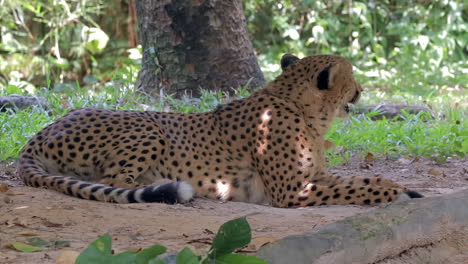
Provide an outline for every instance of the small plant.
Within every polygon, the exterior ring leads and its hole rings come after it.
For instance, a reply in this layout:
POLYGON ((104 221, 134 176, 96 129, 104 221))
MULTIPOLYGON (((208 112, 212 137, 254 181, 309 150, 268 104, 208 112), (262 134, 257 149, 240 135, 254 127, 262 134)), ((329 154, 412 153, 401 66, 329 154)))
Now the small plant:
MULTIPOLYGON (((265 264, 268 263, 254 256, 250 256, 232 253, 235 250, 245 246, 251 241, 251 229, 245 217, 241 217, 227 222, 220 227, 217 234, 213 240, 212 246, 208 252, 202 256, 197 256, 190 248, 186 247, 177 254, 176 259, 176 264, 212 264, 216 263, 231 264, 265 264)), ((106 234, 101 236, 79 255, 75 264, 120 264, 164 264, 167 263, 157 257, 166 252, 166 248, 159 245, 154 245, 138 252, 128 251, 120 253, 116 255, 112 255, 112 240, 110 236, 106 234)))

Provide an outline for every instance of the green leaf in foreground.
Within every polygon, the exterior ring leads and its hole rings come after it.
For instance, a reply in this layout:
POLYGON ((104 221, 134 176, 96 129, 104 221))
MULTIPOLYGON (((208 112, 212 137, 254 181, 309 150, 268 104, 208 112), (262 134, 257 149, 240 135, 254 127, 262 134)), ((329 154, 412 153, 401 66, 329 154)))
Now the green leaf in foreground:
POLYGON ((155 245, 148 248, 144 249, 137 253, 136 258, 136 264, 145 264, 149 263, 149 261, 162 254, 166 252, 166 248, 162 246, 158 245, 155 245))
POLYGON ((95 241, 79 255, 76 261, 76 264, 90 264, 95 263, 104 264, 111 263, 112 251, 111 247, 112 245, 111 237, 107 234, 101 236, 95 241))
POLYGON ((176 264, 198 264, 199 262, 199 257, 194 254, 191 249, 186 247, 182 251, 181 250, 177 256, 176 260, 176 264))
POLYGON ((22 252, 35 252, 42 251, 43 249, 38 247, 27 244, 20 242, 12 242, 10 245, 15 249, 22 252))
POLYGON ((251 239, 251 230, 249 225, 245 217, 241 217, 227 222, 221 226, 216 236, 213 241, 208 257, 212 259, 230 253, 239 248, 243 247, 249 243, 251 239))
POLYGON ((165 262, 160 259, 154 259, 150 260, 147 264, 166 264, 165 262))
MULTIPOLYGON (((135 263, 136 257, 136 252, 126 251, 110 257, 109 258, 106 262, 104 262, 102 263, 117 264, 131 264, 135 263)), ((100 263, 102 262, 97 262, 93 263, 87 263, 90 264, 102 264, 100 263)))
POLYGON ((239 254, 226 254, 216 259, 216 263, 219 264, 236 264, 240 263, 245 264, 267 264, 269 263, 265 261, 258 258, 254 256, 243 255, 239 254))
POLYGON ((76 264, 134 264, 158 264, 162 263, 161 261, 154 259, 159 255, 163 254, 166 250, 164 246, 157 245, 144 249, 138 253, 130 251, 126 251, 116 255, 112 255, 112 241, 110 236, 106 234, 101 236, 95 241, 79 255, 76 261, 76 264))

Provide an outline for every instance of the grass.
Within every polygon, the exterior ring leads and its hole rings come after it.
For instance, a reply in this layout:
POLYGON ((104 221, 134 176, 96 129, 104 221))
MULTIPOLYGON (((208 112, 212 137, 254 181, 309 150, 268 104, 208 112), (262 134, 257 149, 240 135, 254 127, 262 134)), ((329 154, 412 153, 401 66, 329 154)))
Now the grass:
POLYGON ((383 120, 372 120, 373 113, 352 116, 346 120, 337 120, 328 133, 326 138, 335 143, 336 147, 328 151, 327 155, 330 166, 334 166, 347 160, 352 153, 363 156, 368 153, 389 158, 411 157, 427 157, 441 164, 449 158, 464 158, 468 152, 468 121, 466 117, 468 113, 468 92, 464 90, 447 90, 435 95, 419 96, 411 93, 397 92, 392 93, 376 90, 371 90, 364 93, 361 103, 366 104, 380 104, 384 102, 390 102, 398 104, 426 105, 433 111, 434 117, 427 113, 412 114, 404 113, 403 121, 382 119, 383 120))
POLYGON ((15 113, 11 111, 0 114, 0 160, 8 160, 17 158, 19 152, 28 139, 49 123, 53 121, 54 117, 48 116, 46 112, 41 109, 40 110, 36 108, 27 110, 19 111, 15 113))
MULTIPOLYGON (((379 104, 386 102, 420 105, 424 103, 434 111, 434 119, 422 113, 417 115, 405 114, 404 121, 390 120, 372 120, 373 113, 353 115, 348 119, 336 121, 326 136, 328 140, 334 142, 336 146, 326 152, 330 167, 348 160, 351 155, 365 156, 369 152, 377 156, 395 158, 409 156, 421 156, 430 158, 438 162, 443 162, 450 157, 458 158, 465 157, 468 151, 468 122, 465 117, 468 116, 468 92, 462 82, 460 87, 453 88, 442 86, 437 89, 428 89, 423 97, 420 91, 408 92, 404 89, 392 91, 385 89, 367 89, 360 103, 369 104, 379 104)), ((124 110, 173 111, 186 113, 193 112, 204 112, 212 110, 218 105, 234 99, 221 92, 201 91, 201 98, 189 98, 175 99, 170 96, 158 97, 151 97, 135 91, 134 83, 137 77, 138 67, 132 64, 114 73, 113 80, 102 85, 97 82, 90 83, 85 87, 81 87, 75 83, 62 83, 51 88, 36 88, 28 92, 46 98, 50 105, 46 109, 39 107, 0 113, 0 162, 16 159, 20 150, 29 138, 45 126, 72 109, 83 107, 93 107, 124 110)), ((0 96, 11 94, 26 94, 27 87, 9 86, 0 88, 0 96)), ((235 90, 235 97, 239 99, 250 95, 245 86, 235 90)), ((418 79, 408 80, 418 84, 418 79)))
POLYGON ((332 166, 340 163, 346 160, 350 153, 356 153, 359 155, 364 155, 370 153, 393 158, 397 158, 407 156, 427 157, 441 163, 445 162, 449 157, 464 157, 468 149, 468 140, 467 121, 447 119, 443 120, 430 119, 424 114, 413 115, 407 114, 404 115, 404 121, 390 120, 371 120, 372 113, 367 115, 352 116, 349 120, 342 122, 336 122, 327 135, 327 139, 333 142, 338 146, 343 146, 345 154, 341 153, 336 153, 336 149, 330 151, 328 154, 329 161, 332 166))
MULTIPOLYGON (((345 120, 337 120, 332 127, 327 135, 327 139, 335 143, 336 147, 328 151, 327 156, 331 167, 346 161, 353 154, 363 156, 370 152, 376 156, 395 158, 409 156, 421 156, 430 158, 438 162, 443 162, 450 157, 460 158, 465 156, 468 151, 468 122, 465 117, 468 113, 466 105, 468 93, 449 93, 425 98, 402 93, 391 93, 374 90, 367 93, 362 100, 365 103, 379 103, 383 101, 416 104, 427 104, 432 107, 435 113, 435 118, 431 118, 423 113, 415 115, 405 114, 404 121, 390 120, 371 120, 374 113, 355 115, 345 120)), ((218 105, 232 99, 220 92, 203 91, 200 98, 189 98, 175 99, 169 96, 162 98, 148 97, 134 91, 133 85, 127 84, 119 85, 115 84, 98 89, 77 87, 54 92, 45 89, 37 91, 37 95, 46 97, 50 104, 49 108, 36 107, 24 110, 10 111, 0 114, 0 161, 16 159, 21 148, 29 138, 45 126, 71 109, 81 107, 97 107, 110 109, 191 112, 203 112, 212 110, 218 105)), ((249 95, 246 89, 241 87, 237 90, 236 97, 245 97, 249 95)))

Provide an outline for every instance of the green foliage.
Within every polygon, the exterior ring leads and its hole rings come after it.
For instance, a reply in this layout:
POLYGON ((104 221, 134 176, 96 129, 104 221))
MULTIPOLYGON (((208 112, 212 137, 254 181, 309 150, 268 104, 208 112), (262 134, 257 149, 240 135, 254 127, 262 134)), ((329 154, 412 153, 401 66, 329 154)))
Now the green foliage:
POLYGON ((27 241, 33 246, 39 247, 58 248, 62 248, 69 247, 70 245, 70 241, 65 240, 47 241, 39 237, 32 237, 27 239, 27 241))
POLYGON ((19 157, 17 156, 22 147, 27 141, 30 138, 47 124, 52 121, 52 118, 45 112, 41 109, 31 109, 24 111, 19 111, 15 113, 12 112, 0 113, 0 160, 6 160, 19 157))
POLYGON ((214 259, 232 252, 236 249, 240 248, 247 245, 251 239, 251 230, 249 224, 244 217, 226 223, 221 226, 215 238, 214 238, 212 246, 208 253, 208 257, 214 259))
POLYGON ((192 250, 191 249, 186 247, 180 252, 179 253, 176 258, 176 264, 197 264, 200 262, 200 258, 194 254, 192 250))
POLYGON ((17 251, 24 252, 35 252, 42 251, 43 249, 39 247, 34 246, 20 242, 13 242, 10 244, 12 248, 16 249, 17 251))
POLYGON ((46 241, 39 237, 32 237, 27 239, 27 243, 19 242, 18 241, 10 242, 7 246, 21 252, 35 252, 42 251, 46 248, 52 248, 56 249, 60 248, 69 247, 70 245, 70 241, 63 240, 51 241, 46 241))
POLYGON ((420 93, 426 93, 449 86, 466 88, 468 84, 467 42, 466 33, 468 26, 465 20, 467 16, 466 2, 457 0, 433 1, 409 1, 404 0, 390 1, 345 1, 341 0, 323 1, 292 1, 254 0, 245 2, 246 15, 252 40, 260 56, 260 61, 266 73, 273 72, 269 77, 275 76, 279 69, 278 62, 281 55, 285 53, 296 53, 302 56, 313 54, 337 54, 350 58, 358 68, 357 72, 362 82, 373 87, 389 88, 420 93))
POLYGON ((406 113, 403 115, 404 121, 382 119, 380 120, 371 120, 372 114, 354 116, 343 122, 336 122, 327 135, 327 139, 333 142, 338 146, 345 146, 345 153, 335 153, 336 148, 329 150, 327 154, 330 162, 330 166, 340 163, 347 159, 350 150, 357 152, 364 156, 367 153, 382 154, 392 158, 397 158, 401 156, 411 156, 426 157, 441 163, 445 162, 448 157, 463 158, 468 152, 468 120, 455 118, 462 115, 461 109, 451 109, 453 119, 446 119, 438 120, 430 118, 424 113, 413 115, 406 113))
MULTIPOLYGON (((359 80, 367 86, 425 94, 450 88, 464 88, 468 86, 467 39, 465 33, 468 29, 466 20, 467 10, 465 1, 455 0, 432 1, 420 0, 409 2, 404 0, 362 1, 333 0, 329 1, 296 1, 250 0, 244 2, 249 34, 259 57, 260 64, 268 79, 272 79, 279 71, 279 59, 283 53, 295 53, 301 56, 328 53, 338 54, 353 59, 359 80)), ((60 90, 62 86, 73 84, 77 81, 83 86, 90 87, 100 85, 122 69, 135 75, 138 73, 141 50, 128 42, 129 35, 138 35, 136 26, 128 22, 137 19, 129 15, 127 2, 118 0, 105 1, 100 0, 78 1, 65 0, 57 2, 44 0, 4 0, 0 15, 0 91, 12 83, 26 93, 34 93, 36 88, 44 86, 60 90)))
MULTIPOLYGON (((230 253, 245 246, 251 241, 251 229, 245 217, 241 217, 227 222, 223 224, 215 237, 211 248, 205 256, 197 256, 189 248, 185 248, 176 255, 176 264, 206 264, 210 263, 237 264, 265 264, 268 263, 256 257, 230 253)), ((165 262, 161 259, 155 258, 166 252, 166 248, 159 245, 155 245, 137 252, 128 251, 115 255, 112 254, 112 238, 108 235, 102 235, 78 256, 76 264, 115 264, 119 263, 132 264, 164 264, 165 262)))
MULTIPOLYGON (((467 122, 468 110, 464 104, 468 101, 467 93, 449 92, 436 96, 415 96, 409 93, 390 93, 379 91, 367 91, 363 94, 362 103, 380 104, 384 101, 390 101, 407 104, 428 104, 434 111, 434 118, 428 118, 425 114, 416 115, 406 114, 404 121, 388 120, 371 120, 372 113, 367 115, 353 116, 349 119, 336 121, 327 135, 328 139, 335 143, 337 147, 344 147, 346 151, 337 153, 335 149, 329 150, 328 155, 329 165, 333 166, 348 160, 353 152, 363 156, 368 152, 389 157, 410 156, 424 156, 441 162, 450 157, 464 157, 468 151, 468 133, 467 122)), ((26 141, 45 126, 66 113, 71 109, 82 107, 97 107, 110 109, 129 110, 196 112, 203 112, 215 109, 218 105, 233 100, 226 94, 201 90, 201 98, 189 98, 175 99, 169 96, 159 98, 147 97, 137 92, 133 86, 120 82, 114 81, 115 86, 108 85, 91 90, 80 87, 64 87, 61 93, 50 92, 46 89, 37 91, 38 95, 44 96, 51 106, 46 110, 39 107, 0 113, 0 160, 9 160, 17 158, 20 150, 26 141)), ((238 93, 248 97, 248 92, 239 87, 238 93)))
POLYGON ((146 264, 159 263, 153 259, 166 251, 164 247, 157 245, 144 249, 139 252, 126 251, 116 255, 112 255, 112 238, 108 235, 102 235, 80 254, 76 260, 76 264, 116 264, 120 263, 125 264, 146 264))
POLYGON ((78 1, 65 0, 61 1, 35 0, 10 0, 2 2, 0 13, 0 84, 0 88, 13 84, 32 94, 35 88, 43 86, 50 88, 55 88, 78 81, 83 85, 90 86, 100 80, 109 78, 117 71, 123 68, 138 68, 138 60, 141 56, 141 52, 137 49, 128 49, 128 38, 119 32, 127 29, 123 21, 128 21, 125 10, 127 4, 121 1, 115 0, 104 2, 100 0, 78 1), (116 11, 120 16, 112 16, 116 11), (109 18, 115 20, 108 23, 109 18))

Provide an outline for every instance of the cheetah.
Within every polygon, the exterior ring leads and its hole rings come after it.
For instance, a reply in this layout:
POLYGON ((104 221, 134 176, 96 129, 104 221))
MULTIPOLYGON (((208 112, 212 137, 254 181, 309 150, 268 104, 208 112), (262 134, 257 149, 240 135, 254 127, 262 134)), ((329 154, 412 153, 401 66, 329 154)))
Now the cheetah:
POLYGON ((30 139, 20 153, 18 172, 27 186, 46 187, 78 198, 108 202, 127 203, 157 202, 162 203, 185 203, 195 196, 230 201, 266 204, 276 207, 299 207, 325 205, 376 205, 401 199, 420 198, 420 194, 383 177, 345 177, 335 176, 327 172, 324 152, 326 147, 325 135, 335 117, 346 117, 350 111, 349 105, 356 104, 362 91, 361 87, 354 79, 350 62, 340 56, 330 55, 311 56, 301 59, 287 53, 281 60, 282 73, 273 81, 247 98, 233 101, 210 112, 189 114, 142 111, 122 111, 87 108, 73 110, 45 128, 30 139), (161 179, 170 182, 155 185, 161 179))

